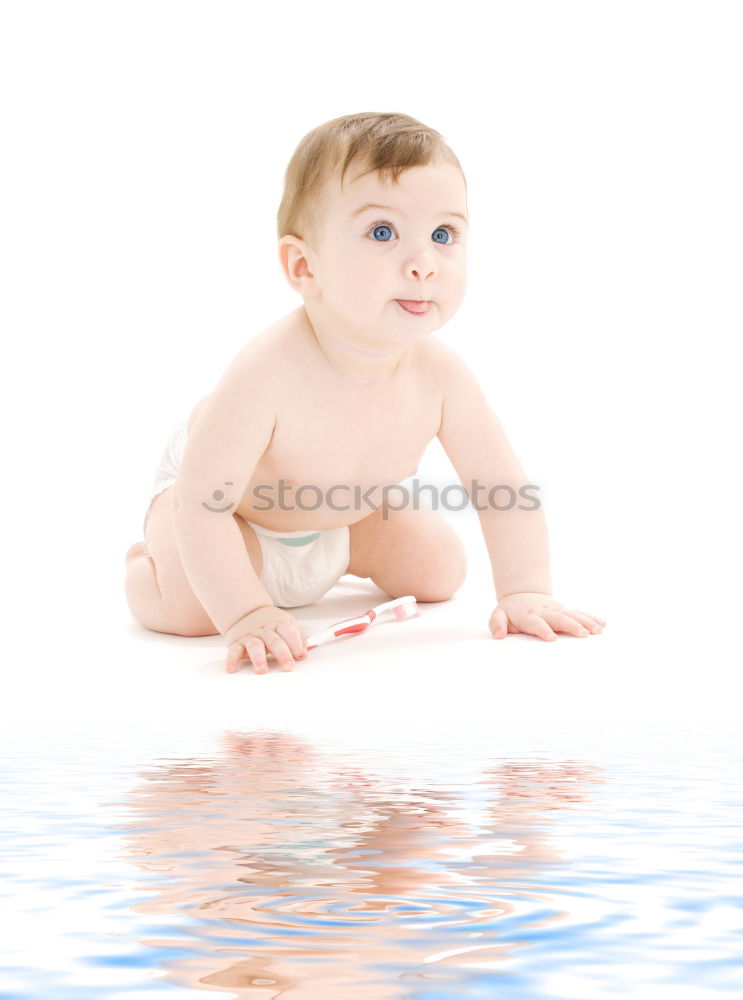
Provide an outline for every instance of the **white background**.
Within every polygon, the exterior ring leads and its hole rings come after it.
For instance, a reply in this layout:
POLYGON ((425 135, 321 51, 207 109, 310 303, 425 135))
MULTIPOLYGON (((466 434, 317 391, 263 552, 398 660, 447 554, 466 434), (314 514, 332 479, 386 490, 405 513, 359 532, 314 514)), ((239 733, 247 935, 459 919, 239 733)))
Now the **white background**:
MULTIPOLYGON (((300 138, 322 121, 357 111, 401 111, 441 131, 464 166, 471 220, 468 297, 457 316, 438 333, 471 364, 544 503, 550 532, 553 586, 556 599, 608 619, 604 635, 553 643, 513 636, 498 644, 486 634, 495 595, 475 516, 450 514, 466 536, 471 557, 468 583, 452 603, 427 608, 428 623, 456 622, 455 644, 428 643, 425 662, 409 640, 393 665, 398 678, 412 657, 424 688, 431 657, 446 649, 442 668, 470 669, 468 698, 494 662, 534 691, 534 669, 552 677, 544 705, 566 688, 561 670, 586 670, 570 697, 600 700, 609 715, 639 701, 622 683, 626 671, 657 689, 651 712, 662 711, 664 690, 686 680, 678 712, 730 711, 739 661, 741 548, 739 486, 742 196, 740 5, 720 2, 341 3, 39 2, 5 3, 0 14, 1 186, 6 671, 19 705, 50 716, 81 710, 81 691, 115 690, 108 711, 144 710, 141 688, 126 684, 132 671, 146 669, 148 681, 217 691, 215 706, 236 690, 322 691, 337 680, 330 666, 343 663, 345 685, 380 640, 361 636, 290 675, 220 674, 220 638, 191 640, 147 633, 133 622, 124 598, 124 552, 139 537, 155 467, 170 430, 214 384, 245 341, 300 303, 277 265, 275 220, 286 165, 300 138)), ((352 595, 315 616, 324 622, 364 611, 369 598, 352 595)), ((451 474, 436 441, 419 467, 420 479, 451 474)), ((388 655, 404 646, 384 639, 388 655)), ((371 667, 364 697, 375 690, 371 667)))

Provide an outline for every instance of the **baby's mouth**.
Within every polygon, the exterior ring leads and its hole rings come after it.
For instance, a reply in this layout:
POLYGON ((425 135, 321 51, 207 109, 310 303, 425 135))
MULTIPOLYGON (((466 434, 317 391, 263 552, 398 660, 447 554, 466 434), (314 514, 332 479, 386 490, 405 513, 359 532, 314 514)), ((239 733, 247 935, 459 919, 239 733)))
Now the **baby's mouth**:
POLYGON ((430 308, 431 302, 427 300, 403 300, 398 299, 396 300, 406 312, 418 315, 426 315, 430 308))

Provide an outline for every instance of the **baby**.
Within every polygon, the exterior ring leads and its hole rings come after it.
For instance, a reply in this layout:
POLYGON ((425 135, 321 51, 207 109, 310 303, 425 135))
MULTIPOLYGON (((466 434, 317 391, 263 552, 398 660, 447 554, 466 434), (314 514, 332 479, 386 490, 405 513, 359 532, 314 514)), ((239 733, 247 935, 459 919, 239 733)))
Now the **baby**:
POLYGON ((497 602, 488 624, 495 639, 518 631, 553 641, 559 632, 579 636, 600 632, 605 622, 591 614, 567 609, 551 596, 547 532, 541 505, 525 492, 529 482, 474 374, 453 349, 433 335, 458 311, 466 289, 467 196, 462 166, 438 132, 401 113, 363 113, 335 118, 306 134, 288 165, 278 217, 278 250, 281 270, 304 304, 247 342, 213 390, 172 433, 157 476, 141 542, 127 552, 126 596, 133 616, 147 629, 190 636, 224 634, 230 672, 247 660, 258 674, 267 672, 269 654, 287 671, 306 654, 307 635, 287 609, 316 602, 346 573, 370 579, 393 598, 411 593, 421 602, 441 602, 453 597, 466 575, 466 551, 450 523, 427 505, 411 504, 399 483, 415 473, 426 446, 437 436, 476 508, 490 558, 497 602))

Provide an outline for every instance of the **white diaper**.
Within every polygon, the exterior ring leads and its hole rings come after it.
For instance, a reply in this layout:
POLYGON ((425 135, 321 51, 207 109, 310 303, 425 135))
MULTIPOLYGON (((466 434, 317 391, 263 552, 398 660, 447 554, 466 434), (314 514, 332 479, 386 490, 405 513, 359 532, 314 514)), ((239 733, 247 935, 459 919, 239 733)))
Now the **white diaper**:
MULTIPOLYGON (((350 559, 350 532, 348 526, 317 531, 278 532, 246 520, 256 533, 263 554, 263 568, 259 578, 276 606, 284 608, 297 607, 313 603, 327 593, 347 571, 350 559)), ((171 433, 154 477, 151 499, 174 484, 184 451, 187 435, 187 421, 181 421, 171 433)))
POLYGON ((170 435, 166 446, 162 454, 154 479, 151 494, 152 499, 165 489, 174 484, 176 479, 176 475, 181 463, 187 437, 187 428, 188 422, 184 420, 176 425, 170 435))
POLYGON ((245 521, 255 531, 261 546, 264 563, 260 579, 277 607, 288 608, 314 603, 330 590, 347 571, 350 559, 350 532, 348 526, 317 531, 277 532, 251 522, 245 521))

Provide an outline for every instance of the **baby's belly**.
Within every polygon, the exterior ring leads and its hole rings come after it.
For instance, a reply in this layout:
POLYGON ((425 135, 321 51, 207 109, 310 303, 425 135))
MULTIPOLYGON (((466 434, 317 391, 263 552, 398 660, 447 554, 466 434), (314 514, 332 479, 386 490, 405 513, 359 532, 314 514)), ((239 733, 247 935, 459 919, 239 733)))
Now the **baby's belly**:
POLYGON ((387 484, 352 483, 332 482, 328 484, 303 484, 273 483, 269 486, 264 482, 250 485, 237 508, 237 514, 245 520, 275 531, 327 530, 353 524, 372 514, 386 504, 397 508, 407 503, 405 493, 396 485, 408 476, 402 476, 400 480, 390 480, 387 484))

